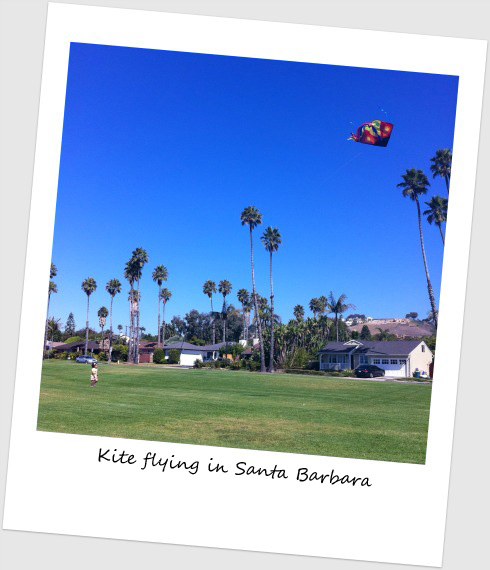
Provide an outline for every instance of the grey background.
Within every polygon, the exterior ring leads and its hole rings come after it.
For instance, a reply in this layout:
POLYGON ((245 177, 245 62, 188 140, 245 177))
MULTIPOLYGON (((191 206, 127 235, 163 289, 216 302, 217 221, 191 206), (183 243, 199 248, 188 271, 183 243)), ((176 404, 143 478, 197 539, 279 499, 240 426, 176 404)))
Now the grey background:
MULTIPOLYGON (((24 269, 47 5, 47 0, 0 0, 0 97, 0 117, 1 265, 0 294, 3 326, 0 330, 1 362, 0 403, 0 489, 2 513, 5 485, 24 269)), ((490 499, 488 480, 489 458, 487 437, 489 433, 490 368, 486 365, 487 315, 489 225, 487 220, 490 209, 490 171, 488 158, 490 143, 490 91, 487 87, 484 103, 462 352, 445 544, 444 569, 481 568, 487 563, 490 499)), ((490 39, 490 2, 473 0, 369 0, 204 0, 79 0, 74 3, 230 17, 482 39, 490 39)), ((252 565, 260 568, 366 570, 407 568, 407 566, 238 551, 8 531, 0 532, 0 559, 6 569, 78 569, 116 567, 122 570, 144 567, 183 567, 246 568, 252 565)), ((407 539, 416 542, 424 526, 415 529, 407 539)), ((26 346, 26 359, 31 356, 26 346)))

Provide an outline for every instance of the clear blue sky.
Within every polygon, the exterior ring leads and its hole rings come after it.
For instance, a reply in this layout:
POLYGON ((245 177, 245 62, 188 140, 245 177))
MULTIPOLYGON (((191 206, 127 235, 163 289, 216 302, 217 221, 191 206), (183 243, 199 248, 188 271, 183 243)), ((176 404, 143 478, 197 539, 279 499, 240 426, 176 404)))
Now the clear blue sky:
MULTIPOLYGON (((203 281, 227 279, 234 285, 230 300, 237 305, 236 292, 241 288, 251 289, 248 230, 240 225, 240 214, 244 207, 255 204, 263 215, 263 226, 255 231, 257 292, 269 296, 269 258, 258 238, 267 225, 279 228, 284 242, 274 258, 275 306, 285 322, 298 302, 307 308, 311 297, 345 293, 358 312, 375 317, 403 316, 413 310, 426 317, 429 305, 419 241, 415 204, 402 196, 396 185, 407 168, 424 169, 432 183, 427 202, 433 194, 447 195, 443 180, 430 176, 430 159, 438 148, 452 148, 458 78, 436 75, 81 44, 71 44, 52 261, 58 266, 58 294, 52 296, 50 314, 65 320, 72 310, 78 327, 84 326, 86 301, 80 282, 89 275, 97 280, 98 289, 91 297, 91 326, 97 327, 96 311, 101 305, 110 306, 104 284, 116 276, 123 284, 123 292, 114 301, 114 326, 128 324, 127 282, 123 278, 124 265, 136 247, 145 247, 150 257, 142 278, 141 325, 156 334, 157 288, 150 277, 155 265, 164 264, 170 273, 166 285, 174 294, 167 306, 167 321, 175 314, 182 316, 192 308, 207 312, 210 304, 202 292, 203 281), (380 109, 386 109, 395 127, 388 148, 372 147, 345 140, 356 125, 384 116, 380 109)), ((437 228, 424 222, 426 246, 433 287, 438 300, 443 256, 442 242, 437 228)))

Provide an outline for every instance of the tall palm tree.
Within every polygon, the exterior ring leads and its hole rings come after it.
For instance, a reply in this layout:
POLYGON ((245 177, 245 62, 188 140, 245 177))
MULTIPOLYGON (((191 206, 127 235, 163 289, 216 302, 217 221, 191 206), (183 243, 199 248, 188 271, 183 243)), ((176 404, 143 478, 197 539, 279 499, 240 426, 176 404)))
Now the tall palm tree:
POLYGON ((130 285, 130 290, 128 299, 129 301, 129 329, 130 327, 129 335, 128 358, 128 362, 134 362, 134 337, 135 323, 134 286, 138 272, 138 267, 134 259, 132 257, 126 264, 124 272, 124 276, 128 281, 130 285))
POLYGON ((117 328, 119 332, 119 336, 121 336, 123 328, 123 327, 120 323, 119 325, 118 323, 117 328))
POLYGON ((219 281, 218 290, 223 296, 223 308, 222 312, 223 324, 223 342, 226 343, 226 323, 227 317, 226 300, 226 296, 231 292, 232 288, 232 284, 226 280, 219 281))
POLYGON ((339 315, 341 316, 346 310, 351 309, 355 309, 355 305, 344 303, 347 298, 346 294, 341 294, 336 300, 331 291, 328 300, 328 309, 329 313, 334 313, 335 317, 336 337, 337 343, 339 339, 339 329, 338 325, 339 319, 339 315))
POLYGON ((167 288, 163 288, 160 293, 160 299, 162 300, 163 306, 163 315, 162 336, 162 347, 165 343, 165 312, 166 304, 170 299, 172 295, 172 294, 167 288))
POLYGON ((139 247, 133 251, 132 256, 138 269, 136 278, 137 284, 137 303, 136 326, 136 338, 135 359, 135 363, 138 364, 139 362, 139 345, 141 332, 140 323, 140 282, 142 274, 142 270, 144 266, 148 261, 148 256, 147 251, 139 247))
POLYGON ((430 167, 434 177, 439 176, 445 180, 447 191, 449 195, 449 189, 451 172, 452 158, 452 153, 450 149, 441 149, 437 150, 435 156, 431 160, 432 163, 430 167))
POLYGON ((168 270, 162 265, 160 265, 155 268, 152 275, 153 281, 157 283, 159 288, 158 293, 158 326, 157 347, 161 347, 161 336, 160 329, 161 331, 160 311, 161 293, 161 289, 163 281, 167 281, 168 275, 168 270))
POLYGON ((212 330, 212 344, 215 345, 215 323, 212 294, 217 292, 216 286, 215 282, 211 280, 207 280, 203 286, 203 293, 209 297, 211 305, 212 330))
POLYGON ((57 289, 56 285, 52 280, 57 274, 57 267, 51 262, 50 269, 50 279, 48 291, 48 301, 46 317, 45 330, 44 342, 43 349, 43 356, 48 338, 48 321, 49 309, 50 299, 51 293, 57 293, 57 289))
POLYGON ((432 311, 435 316, 435 326, 437 330, 437 310, 428 268, 425 250, 423 234, 421 213, 419 200, 419 196, 423 195, 427 193, 427 188, 430 184, 426 176, 421 170, 412 169, 408 170, 402 176, 403 181, 396 186, 403 189, 402 193, 404 197, 408 197, 416 203, 417 210, 419 231, 421 248, 427 283, 429 298, 432 311))
MULTIPOLYGON (((250 232, 251 267, 252 273, 252 295, 254 306, 255 315, 259 315, 255 279, 253 240, 253 230, 262 223, 262 216, 257 208, 253 206, 250 206, 245 208, 241 214, 241 221, 242 225, 248 225, 250 232)), ((257 318, 258 328, 260 352, 261 372, 266 372, 265 365, 265 360, 263 346, 262 328, 261 327, 260 318, 257 318)))
POLYGON ((86 328, 85 350, 84 354, 87 355, 88 345, 89 316, 89 305, 90 295, 96 290, 97 286, 96 281, 91 277, 87 277, 82 283, 81 287, 84 292, 87 296, 87 305, 86 328))
POLYGON ((305 310, 304 312, 304 307, 298 304, 294 307, 293 312, 295 318, 298 323, 304 320, 305 310))
POLYGON ((440 196, 433 196, 429 202, 424 203, 430 207, 422 213, 427 216, 427 220, 430 224, 434 223, 438 226, 443 244, 445 246, 445 242, 444 235, 442 229, 442 223, 445 223, 447 220, 447 215, 448 199, 440 196))
POLYGON ((109 313, 109 312, 105 306, 102 306, 98 311, 97 316, 98 314, 99 320, 99 325, 101 328, 101 349, 103 352, 104 346, 104 336, 103 332, 106 324, 106 319, 109 313))
POLYGON ((250 303, 250 296, 247 290, 242 288, 237 293, 237 300, 241 303, 242 307, 243 323, 243 337, 245 341, 247 338, 246 314, 246 310, 250 303))
MULTIPOLYGON (((44 343, 43 354, 46 349, 46 345, 48 337, 48 318, 49 312, 50 298, 52 293, 58 293, 57 286, 54 282, 50 280, 49 282, 48 293, 48 299, 47 312, 45 330, 44 343)), ((51 267, 54 267, 53 263, 51 267)), ((56 273, 54 273, 55 277, 56 273)))
MULTIPOLYGON (((106 285, 106 290, 109 294, 111 298, 110 305, 110 324, 109 347, 109 357, 108 362, 111 363, 112 352, 113 336, 113 325, 112 321, 113 307, 113 302, 115 295, 121 292, 121 284, 117 277, 108 281, 106 285)), ((120 324, 121 328, 122 331, 122 327, 120 324)))
POLYGON ((264 232, 261 238, 261 240, 265 248, 270 253, 270 289, 271 311, 271 341, 270 350, 269 371, 270 373, 274 372, 274 365, 273 361, 274 353, 274 299, 273 276, 272 265, 273 253, 277 251, 282 241, 282 239, 278 229, 269 226, 264 232))

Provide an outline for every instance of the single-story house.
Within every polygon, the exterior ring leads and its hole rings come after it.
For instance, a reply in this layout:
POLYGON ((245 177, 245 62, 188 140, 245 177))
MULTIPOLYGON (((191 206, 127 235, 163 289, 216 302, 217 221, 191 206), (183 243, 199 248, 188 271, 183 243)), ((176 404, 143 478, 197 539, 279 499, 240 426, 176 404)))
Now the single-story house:
MULTIPOLYGON (((165 344, 162 348, 165 352, 165 358, 168 359, 171 350, 176 350, 180 352, 180 359, 179 364, 183 366, 193 366, 195 360, 208 361, 218 359, 220 349, 226 344, 222 342, 213 345, 199 346, 187 342, 179 341, 169 344, 165 344)), ((157 346, 157 342, 146 342, 140 343, 139 352, 140 357, 139 359, 140 363, 147 362, 153 362, 153 354, 157 346)), ((225 343, 230 346, 235 343, 225 343)))
POLYGON ((426 343, 422 340, 376 341, 363 341, 352 340, 345 342, 329 342, 323 349, 318 352, 320 370, 333 370, 354 369, 363 364, 370 364, 375 365, 385 370, 387 376, 402 377, 411 377, 417 368, 422 372, 430 373, 429 368, 433 360, 433 355, 426 343))
MULTIPOLYGON (((83 354, 85 350, 85 340, 80 341, 76 341, 71 343, 66 344, 62 344, 54 348, 54 350, 59 351, 64 351, 72 353, 78 353, 83 354)), ((93 341, 88 340, 87 351, 91 353, 99 353, 101 349, 100 348, 100 343, 93 341)))
POLYGON ((61 346, 65 344, 64 342, 60 342, 47 340, 45 346, 45 350, 53 350, 60 346, 61 346))

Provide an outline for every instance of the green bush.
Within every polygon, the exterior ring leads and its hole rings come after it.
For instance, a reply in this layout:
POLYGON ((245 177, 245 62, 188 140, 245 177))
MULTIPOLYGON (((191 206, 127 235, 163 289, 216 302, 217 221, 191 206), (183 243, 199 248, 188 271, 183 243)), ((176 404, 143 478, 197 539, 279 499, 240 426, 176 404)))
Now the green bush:
POLYGON ((128 358, 128 346, 123 344, 114 344, 112 348, 112 359, 122 361, 126 362, 128 358))
POLYGON ((82 337, 78 336, 72 336, 74 337, 70 337, 65 340, 65 344, 69 344, 73 342, 78 342, 83 340, 82 337))
POLYGON ((168 363, 171 364, 178 364, 180 361, 180 351, 176 349, 172 349, 169 353, 168 363))
POLYGON ((247 369, 250 371, 256 371, 260 370, 260 362, 257 362, 253 360, 248 360, 247 363, 247 369))
POLYGON ((157 348, 154 350, 153 357, 153 362, 159 364, 165 363, 165 351, 161 348, 157 348))
POLYGON ((109 360, 108 359, 106 353, 102 351, 98 354, 94 355, 94 356, 97 360, 97 361, 101 362, 109 360))
POLYGON ((235 361, 237 362, 231 362, 229 367, 231 371, 232 370, 240 370, 241 366, 239 361, 235 361))
POLYGON ((196 359, 194 362, 193 367, 197 369, 199 369, 204 367, 204 364, 202 360, 200 359, 196 359))
POLYGON ((290 368, 298 369, 302 369, 307 368, 310 357, 306 350, 302 348, 298 348, 295 353, 293 357, 288 364, 290 368))

